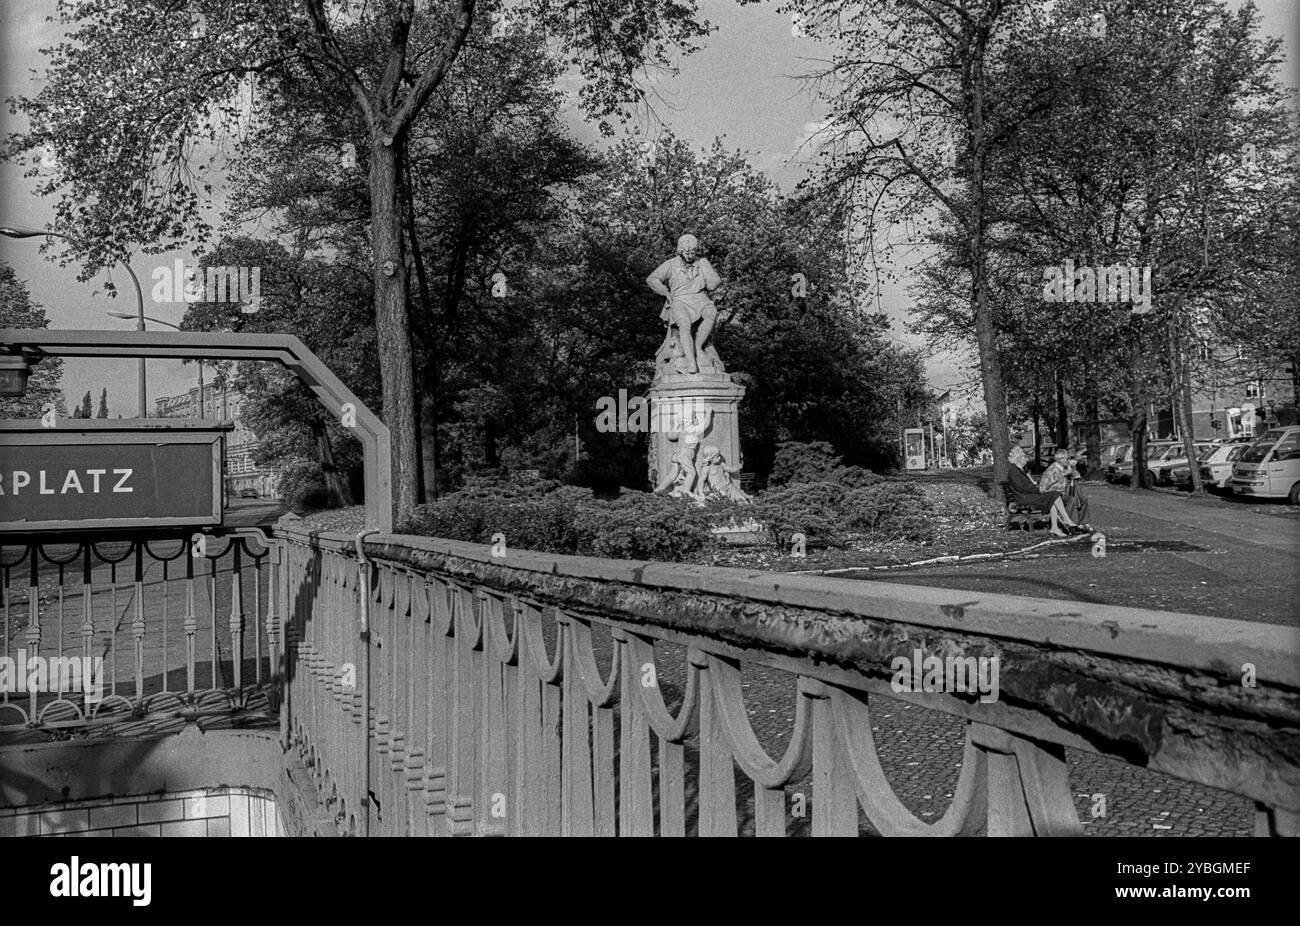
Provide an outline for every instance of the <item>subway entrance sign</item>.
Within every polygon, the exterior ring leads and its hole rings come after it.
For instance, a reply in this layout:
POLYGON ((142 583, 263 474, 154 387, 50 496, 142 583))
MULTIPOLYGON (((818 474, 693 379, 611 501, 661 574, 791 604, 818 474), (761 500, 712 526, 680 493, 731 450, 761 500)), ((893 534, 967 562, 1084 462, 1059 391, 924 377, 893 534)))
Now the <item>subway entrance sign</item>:
POLYGON ((224 434, 233 427, 212 422, 169 419, 105 420, 58 419, 54 427, 43 427, 40 421, 0 421, 0 534, 100 530, 138 530, 220 526, 224 506, 222 468, 224 434))

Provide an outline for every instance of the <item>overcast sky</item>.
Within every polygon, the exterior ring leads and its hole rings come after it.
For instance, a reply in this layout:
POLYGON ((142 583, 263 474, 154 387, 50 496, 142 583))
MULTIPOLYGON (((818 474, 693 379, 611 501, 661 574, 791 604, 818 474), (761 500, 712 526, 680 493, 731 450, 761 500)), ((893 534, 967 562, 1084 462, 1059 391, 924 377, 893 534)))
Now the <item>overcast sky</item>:
MULTIPOLYGON (((807 152, 799 149, 824 113, 797 78, 813 66, 807 56, 819 54, 809 40, 793 36, 789 18, 777 13, 775 1, 742 7, 731 0, 700 0, 701 11, 719 29, 698 53, 682 62, 681 74, 655 81, 655 114, 673 133, 702 148, 721 135, 730 147, 748 151, 751 161, 788 191, 804 175, 807 152)), ((76 281, 74 267, 61 268, 47 256, 40 256, 36 240, 13 241, 0 238, 0 255, 28 285, 35 300, 44 305, 52 328, 131 328, 133 323, 106 317, 105 311, 135 312, 129 279, 119 269, 111 275, 120 292, 115 300, 102 289, 106 274, 84 284, 76 281)), ((37 50, 59 41, 59 26, 44 21, 54 5, 48 0, 4 0, 0 5, 0 35, 4 44, 0 72, 4 97, 38 93, 45 61, 37 50)), ((89 388, 97 401, 100 386, 107 386, 112 413, 135 414, 136 376, 135 361, 67 360, 63 380, 70 407, 89 388)), ((43 227, 53 220, 52 205, 35 197, 20 165, 0 164, 0 223, 43 227)), ((1267 34, 1286 35, 1289 54, 1300 31, 1300 3, 1295 0, 1257 0, 1267 34)), ((183 368, 179 361, 154 361, 149 364, 149 399, 182 392, 195 384, 195 367, 183 368)), ((137 255, 132 264, 146 289, 146 314, 179 323, 184 305, 149 303, 150 274, 157 266, 170 266, 176 257, 192 261, 191 254, 137 255)), ((941 390, 961 385, 962 377, 951 357, 935 356, 927 363, 931 385, 941 390)), ((917 343, 905 330, 905 297, 902 291, 887 292, 885 308, 893 320, 894 337, 905 343, 917 343)), ((594 143, 597 135, 574 120, 575 135, 594 143)), ((6 109, 0 116, 6 132, 16 128, 6 109)), ((641 126, 651 136, 658 130, 652 121, 641 126)), ((1294 67, 1289 70, 1289 83, 1297 84, 1294 67)))

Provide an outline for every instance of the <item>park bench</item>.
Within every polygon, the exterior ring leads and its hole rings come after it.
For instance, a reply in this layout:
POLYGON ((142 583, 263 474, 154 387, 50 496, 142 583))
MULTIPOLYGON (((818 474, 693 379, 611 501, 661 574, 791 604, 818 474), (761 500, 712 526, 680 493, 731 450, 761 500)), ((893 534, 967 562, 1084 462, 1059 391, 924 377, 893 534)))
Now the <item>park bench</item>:
POLYGON ((1050 517, 1046 508, 1025 504, 1018 501, 1009 483, 1000 483, 1007 509, 1007 522, 1006 526, 1008 530, 1014 527, 1032 531, 1037 525, 1050 525, 1050 517))

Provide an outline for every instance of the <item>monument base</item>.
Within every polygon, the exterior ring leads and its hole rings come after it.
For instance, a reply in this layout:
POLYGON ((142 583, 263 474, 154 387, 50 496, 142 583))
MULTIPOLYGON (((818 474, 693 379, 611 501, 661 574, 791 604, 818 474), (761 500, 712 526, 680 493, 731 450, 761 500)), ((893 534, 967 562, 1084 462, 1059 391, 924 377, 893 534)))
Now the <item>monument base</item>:
POLYGON ((673 468, 672 458, 678 447, 677 434, 695 417, 702 422, 708 411, 712 411, 712 422, 700 441, 700 455, 708 447, 716 447, 729 467, 741 467, 743 463, 740 441, 738 406, 745 393, 745 388, 734 383, 727 373, 701 373, 692 374, 665 374, 656 379, 649 391, 651 427, 648 465, 650 486, 657 486, 664 474, 673 468))

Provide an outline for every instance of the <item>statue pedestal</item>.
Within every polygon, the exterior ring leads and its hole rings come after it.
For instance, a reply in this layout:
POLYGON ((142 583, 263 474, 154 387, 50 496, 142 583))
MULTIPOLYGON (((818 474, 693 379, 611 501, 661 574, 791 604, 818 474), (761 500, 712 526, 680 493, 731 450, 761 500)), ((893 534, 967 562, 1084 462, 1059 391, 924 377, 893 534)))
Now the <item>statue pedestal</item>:
POLYGON ((658 377, 649 389, 650 417, 649 480, 652 487, 657 485, 677 448, 677 442, 668 438, 681 431, 684 423, 689 423, 693 412, 702 420, 707 410, 713 410, 713 419, 710 427, 701 439, 700 450, 707 446, 717 446, 729 466, 742 465, 738 412, 738 405, 745 392, 745 388, 734 383, 728 374, 702 372, 694 374, 665 374, 658 377))

